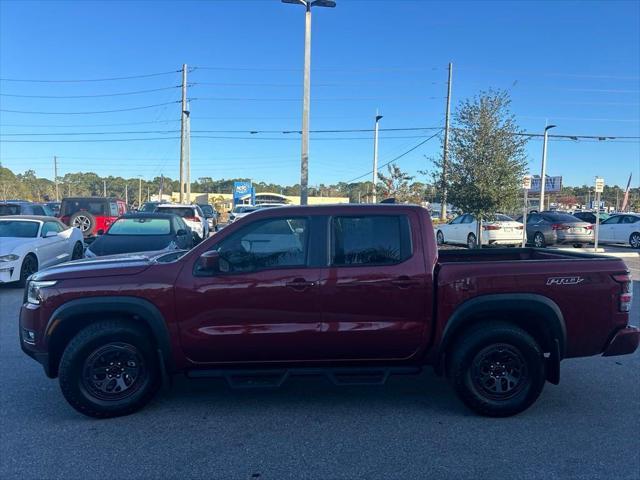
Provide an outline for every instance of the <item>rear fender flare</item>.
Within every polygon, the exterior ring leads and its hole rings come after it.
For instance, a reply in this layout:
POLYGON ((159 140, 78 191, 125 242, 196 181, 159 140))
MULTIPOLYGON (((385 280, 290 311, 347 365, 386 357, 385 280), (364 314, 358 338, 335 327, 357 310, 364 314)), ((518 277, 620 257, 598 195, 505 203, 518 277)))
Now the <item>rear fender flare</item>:
MULTIPOLYGON (((550 299, 542 295, 534 294, 516 294, 505 294, 485 295, 473 298, 465 302, 456 309, 449 319, 443 332, 439 358, 446 352, 451 343, 464 327, 485 319, 493 319, 501 314, 507 314, 520 311, 525 312, 533 317, 536 323, 528 325, 545 336, 545 351, 551 351, 559 347, 559 359, 563 358, 566 345, 566 328, 564 318, 558 305, 550 299), (555 346, 555 339, 558 343, 558 347, 555 346)), ((518 326, 520 319, 506 319, 518 326)))

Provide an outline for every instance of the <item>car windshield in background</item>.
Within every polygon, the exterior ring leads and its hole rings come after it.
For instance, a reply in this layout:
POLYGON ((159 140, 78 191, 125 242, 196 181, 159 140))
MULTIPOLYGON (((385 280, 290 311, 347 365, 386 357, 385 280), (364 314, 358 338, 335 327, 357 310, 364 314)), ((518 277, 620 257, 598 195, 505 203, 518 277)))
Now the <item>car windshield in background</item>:
POLYGON ((158 204, 157 203, 149 202, 145 202, 140 209, 141 212, 146 212, 150 213, 155 211, 158 204))
POLYGON ((159 207, 154 211, 157 213, 168 213, 177 215, 183 218, 195 218, 195 212, 194 208, 186 207, 182 208, 178 207, 159 207))
POLYGON ((236 206, 233 211, 233 213, 249 213, 254 211, 258 209, 258 207, 252 206, 236 206))
POLYGON ((212 206, 208 205, 199 205, 203 213, 207 216, 213 216, 214 214, 214 212, 212 206))
POLYGON ((30 221, 4 220, 6 221, 0 221, 0 237, 27 238, 35 238, 37 235, 39 227, 39 223, 30 221))
POLYGON ((513 222, 514 220, 510 217, 506 215, 501 214, 497 214, 495 215, 495 219, 496 221, 507 222, 513 222))
POLYGON ((0 216, 13 215, 19 215, 20 213, 20 207, 19 205, 11 204, 2 204, 4 205, 0 205, 0 216))
POLYGON ((86 211, 94 215, 108 215, 107 205, 109 204, 105 201, 77 200, 69 200, 63 202, 61 210, 61 216, 69 216, 79 211, 86 211))
POLYGON ((170 221, 168 219, 148 218, 124 218, 116 221, 107 232, 108 235, 169 235, 171 231, 170 221))
POLYGON ((551 214, 542 214, 542 217, 547 221, 552 222, 575 223, 580 223, 585 221, 571 215, 562 213, 555 213, 551 214))

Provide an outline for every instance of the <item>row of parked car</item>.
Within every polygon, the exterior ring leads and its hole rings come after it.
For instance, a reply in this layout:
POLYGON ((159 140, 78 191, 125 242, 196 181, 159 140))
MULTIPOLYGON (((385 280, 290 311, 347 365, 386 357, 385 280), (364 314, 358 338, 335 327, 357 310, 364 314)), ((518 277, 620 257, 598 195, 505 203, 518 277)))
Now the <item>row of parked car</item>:
POLYGON ((91 197, 72 197, 61 200, 56 217, 50 205, 23 201, 6 201, 0 203, 0 283, 17 282, 22 285, 31 274, 43 268, 85 256, 90 257, 156 250, 190 249, 218 229, 217 216, 212 206, 147 202, 137 211, 128 212, 125 202, 115 198, 91 197))
MULTIPOLYGON (((526 220, 526 233, 527 243, 539 248, 551 245, 572 245, 576 247, 594 243, 596 216, 595 212, 579 212, 572 214, 550 211, 529 213, 526 220)), ((598 241, 603 244, 627 244, 633 248, 640 248, 640 214, 628 213, 611 215, 600 213, 600 221, 598 241)), ((516 219, 497 213, 492 220, 482 223, 482 245, 491 245, 515 246, 522 243, 524 227, 521 216, 516 219)), ((477 221, 472 214, 463 214, 444 224, 437 226, 436 237, 439 244, 459 244, 474 248, 477 244, 477 221)))

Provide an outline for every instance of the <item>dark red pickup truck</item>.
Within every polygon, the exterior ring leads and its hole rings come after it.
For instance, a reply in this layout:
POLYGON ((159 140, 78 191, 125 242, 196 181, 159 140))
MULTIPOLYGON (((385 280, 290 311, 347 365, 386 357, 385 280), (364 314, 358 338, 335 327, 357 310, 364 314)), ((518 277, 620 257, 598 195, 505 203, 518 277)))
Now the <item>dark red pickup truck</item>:
POLYGON ((107 417, 128 414, 144 406, 173 373, 181 372, 191 377, 223 377, 233 386, 277 386, 290 375, 322 374, 338 384, 383 383, 390 374, 417 374, 428 364, 449 378, 461 401, 480 414, 505 417, 523 411, 537 399, 546 381, 558 383, 560 362, 563 358, 597 355, 620 355, 635 352, 640 339, 639 329, 628 325, 632 291, 630 274, 621 259, 536 249, 500 249, 438 252, 429 214, 421 207, 398 205, 348 205, 265 209, 245 217, 189 251, 77 261, 36 273, 28 283, 20 318, 20 340, 23 350, 42 364, 48 377, 58 376, 62 392, 72 406, 88 416, 107 417))

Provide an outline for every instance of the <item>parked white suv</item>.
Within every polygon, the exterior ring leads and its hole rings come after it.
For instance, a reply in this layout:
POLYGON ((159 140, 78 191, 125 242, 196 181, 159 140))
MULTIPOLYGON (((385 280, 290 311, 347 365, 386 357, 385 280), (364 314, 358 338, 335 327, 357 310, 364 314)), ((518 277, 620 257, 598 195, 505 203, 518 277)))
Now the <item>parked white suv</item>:
POLYGON ((154 213, 172 213, 181 217, 190 228, 194 234, 194 241, 199 242, 207 238, 209 234, 209 226, 204 214, 198 205, 176 204, 161 204, 155 209, 154 213))

